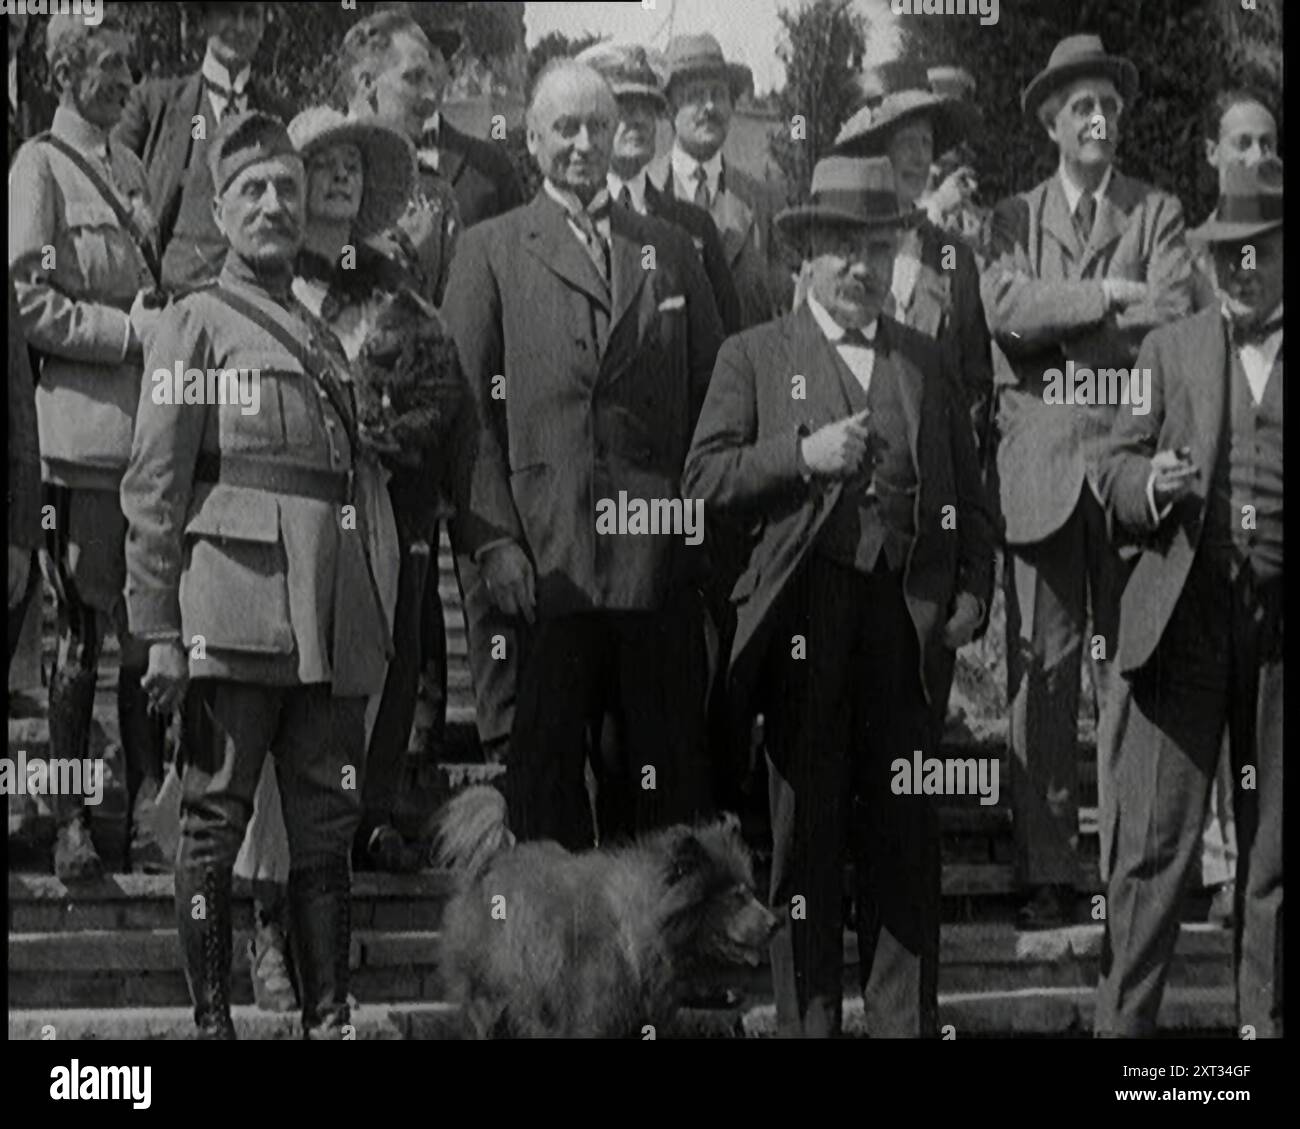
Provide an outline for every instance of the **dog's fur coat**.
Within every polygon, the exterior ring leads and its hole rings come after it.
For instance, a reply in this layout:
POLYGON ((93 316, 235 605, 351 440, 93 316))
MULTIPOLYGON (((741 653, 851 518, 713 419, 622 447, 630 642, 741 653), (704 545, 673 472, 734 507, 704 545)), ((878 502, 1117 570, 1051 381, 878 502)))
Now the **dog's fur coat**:
POLYGON ((757 964, 777 921, 755 897, 749 854, 732 817, 696 827, 680 825, 648 835, 631 846, 572 854, 552 841, 516 844, 507 827, 505 800, 493 787, 466 789, 447 806, 440 822, 438 858, 462 880, 443 918, 442 963, 452 998, 463 1007, 469 1029, 477 1037, 643 1037, 646 1024, 660 1032, 671 1027, 684 984, 703 967, 719 962, 757 964))

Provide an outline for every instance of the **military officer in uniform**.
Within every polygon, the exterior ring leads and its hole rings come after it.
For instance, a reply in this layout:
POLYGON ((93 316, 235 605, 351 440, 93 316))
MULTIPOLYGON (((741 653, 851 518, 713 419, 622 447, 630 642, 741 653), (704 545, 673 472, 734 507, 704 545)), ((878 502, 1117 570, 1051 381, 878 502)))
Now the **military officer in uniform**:
POLYGON ((224 119, 209 151, 217 222, 231 249, 216 283, 177 299, 162 315, 146 359, 135 439, 120 493, 127 522, 127 603, 131 628, 151 644, 144 685, 157 709, 167 713, 183 703, 181 836, 175 884, 179 937, 201 1038, 230 1038, 231 878, 265 755, 274 754, 290 850, 290 911, 307 1037, 330 1037, 348 1022, 350 847, 361 813, 365 698, 381 689, 391 647, 365 546, 365 513, 356 509, 349 491, 360 448, 340 350, 326 329, 291 297, 292 267, 302 239, 305 171, 282 122, 253 111, 224 119), (226 394, 216 396, 210 377, 195 395, 177 397, 178 372, 195 381, 224 369, 226 394), (231 370, 258 396, 230 396, 231 370))

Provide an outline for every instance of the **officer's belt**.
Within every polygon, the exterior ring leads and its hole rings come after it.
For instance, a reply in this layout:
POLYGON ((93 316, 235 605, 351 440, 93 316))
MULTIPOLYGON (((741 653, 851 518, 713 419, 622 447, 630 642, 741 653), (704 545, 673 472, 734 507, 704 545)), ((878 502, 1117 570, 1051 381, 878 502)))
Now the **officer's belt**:
POLYGON ((270 493, 295 495, 342 505, 349 501, 349 477, 348 473, 319 468, 303 467, 244 456, 206 451, 199 454, 195 468, 195 481, 258 490, 270 493))

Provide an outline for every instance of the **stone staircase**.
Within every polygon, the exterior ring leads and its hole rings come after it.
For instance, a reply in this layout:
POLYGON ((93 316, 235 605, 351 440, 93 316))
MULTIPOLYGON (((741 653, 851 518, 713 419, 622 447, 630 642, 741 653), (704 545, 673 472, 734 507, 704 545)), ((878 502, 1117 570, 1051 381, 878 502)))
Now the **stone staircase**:
MULTIPOLYGON (((70 888, 49 875, 49 820, 20 819, 21 798, 10 796, 9 953, 10 1038, 73 1038, 191 1038, 192 1023, 174 926, 171 876, 116 874, 70 888)), ((1103 927, 1088 919, 1085 898, 1078 925, 1035 933, 1018 933, 1011 923, 1014 903, 1009 770, 996 729, 972 735, 968 726, 941 755, 1000 755, 1001 798, 997 806, 981 806, 974 797, 951 799, 941 810, 944 864, 940 988, 940 1019, 957 1038, 1010 1036, 1081 1037, 1090 1033, 1103 927)), ((446 1002, 438 962, 440 921, 450 888, 447 875, 430 873, 412 876, 358 874, 354 881, 352 961, 357 1038, 456 1038, 461 1034, 458 1011, 446 1002)), ((1230 1034, 1233 1021, 1230 932, 1190 919, 1183 927, 1160 1021, 1169 1030, 1189 1034, 1230 1034)), ((475 738, 464 630, 450 557, 444 543, 440 579, 448 623, 451 762, 424 768, 415 796, 426 809, 469 783, 488 781, 499 770, 481 763, 475 738)), ((91 753, 106 758, 105 802, 93 810, 92 823, 101 852, 110 863, 121 857, 125 800, 115 718, 116 648, 109 643, 97 694, 91 753)), ((740 1002, 731 1008, 683 1013, 681 1033, 712 1037, 772 1035, 774 1018, 767 968, 735 971, 726 980, 740 1002)), ((261 1013, 252 1006, 246 953, 252 910, 247 890, 237 887, 234 993, 236 1026, 242 1038, 299 1037, 298 1017, 261 1013)), ((43 755, 49 737, 41 704, 9 722, 9 754, 43 755)), ((1095 807, 1081 811, 1079 891, 1099 893, 1095 807)), ((856 937, 845 931, 845 1025, 850 1034, 863 1032, 856 937)), ((1086 727, 1079 742, 1083 801, 1095 805, 1095 760, 1086 727)), ((757 862, 762 885, 767 862, 760 851, 757 862)), ((1190 911, 1203 919, 1203 903, 1190 911)))

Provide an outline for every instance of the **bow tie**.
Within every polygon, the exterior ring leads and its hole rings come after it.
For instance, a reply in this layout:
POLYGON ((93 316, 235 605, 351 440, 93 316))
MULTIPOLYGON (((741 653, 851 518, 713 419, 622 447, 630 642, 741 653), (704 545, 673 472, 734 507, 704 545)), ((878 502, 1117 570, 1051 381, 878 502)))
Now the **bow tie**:
POLYGON ((248 89, 246 85, 242 91, 236 91, 206 77, 204 81, 209 90, 231 103, 247 101, 248 89))
POLYGON ((843 334, 836 343, 838 347, 848 345, 868 349, 875 349, 875 339, 868 338, 862 330, 849 328, 844 330, 843 334))
POLYGON ((1280 316, 1267 321, 1249 321, 1243 320, 1231 321, 1229 325, 1229 333, 1234 346, 1250 345, 1255 346, 1261 345, 1264 341, 1283 325, 1283 318, 1280 316))

